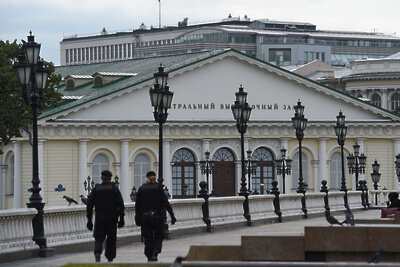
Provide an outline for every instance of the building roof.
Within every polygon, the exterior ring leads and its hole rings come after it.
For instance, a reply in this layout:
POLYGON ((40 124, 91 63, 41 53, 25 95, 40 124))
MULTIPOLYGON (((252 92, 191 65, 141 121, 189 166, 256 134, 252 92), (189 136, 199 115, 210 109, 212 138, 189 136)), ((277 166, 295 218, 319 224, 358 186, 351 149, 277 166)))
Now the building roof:
MULTIPOLYGON (((50 108, 43 112, 39 119, 53 119, 90 106, 96 103, 130 92, 134 90, 152 85, 153 81, 153 74, 161 63, 166 66, 165 71, 170 73, 172 78, 177 73, 182 73, 191 68, 196 68, 201 65, 221 60, 228 56, 232 56, 242 61, 246 61, 251 64, 255 64, 262 68, 296 82, 324 94, 338 99, 342 99, 343 101, 380 115, 387 119, 398 121, 400 118, 398 115, 360 100, 345 93, 323 85, 299 75, 232 49, 228 49, 221 51, 185 54, 172 56, 138 59, 97 64, 66 66, 56 68, 56 72, 63 76, 68 75, 68 72, 77 73, 90 73, 104 71, 115 71, 122 69, 129 72, 138 73, 136 76, 123 77, 98 87, 93 88, 93 83, 88 83, 77 87, 72 90, 74 96, 84 96, 79 99, 64 102, 50 108)), ((64 88, 64 89, 65 94, 70 92, 64 88)))

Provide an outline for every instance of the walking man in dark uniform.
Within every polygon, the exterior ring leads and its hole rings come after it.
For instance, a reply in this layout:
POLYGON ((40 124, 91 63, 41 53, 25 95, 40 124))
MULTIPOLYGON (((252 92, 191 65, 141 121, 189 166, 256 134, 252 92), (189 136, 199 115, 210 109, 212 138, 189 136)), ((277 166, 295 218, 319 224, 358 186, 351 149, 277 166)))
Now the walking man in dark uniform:
POLYGON ((117 225, 119 229, 124 226, 124 203, 120 192, 117 186, 111 182, 112 172, 106 170, 101 173, 102 184, 97 184, 88 198, 87 209, 87 216, 88 220, 87 227, 91 232, 93 229, 92 217, 93 213, 93 208, 94 206, 96 211, 94 233, 93 235, 95 239, 94 253, 96 262, 100 262, 100 257, 102 253, 104 240, 106 239, 106 244, 105 255, 109 262, 112 262, 116 255, 116 245, 117 225))
POLYGON ((135 206, 135 222, 137 226, 141 226, 145 246, 144 253, 148 260, 149 261, 158 261, 157 256, 162 250, 162 244, 164 236, 164 222, 166 214, 165 210, 167 210, 171 217, 171 224, 175 224, 176 220, 173 211, 169 203, 165 193, 161 185, 156 182, 156 175, 152 170, 145 175, 149 179, 149 183, 145 183, 138 189, 135 206))

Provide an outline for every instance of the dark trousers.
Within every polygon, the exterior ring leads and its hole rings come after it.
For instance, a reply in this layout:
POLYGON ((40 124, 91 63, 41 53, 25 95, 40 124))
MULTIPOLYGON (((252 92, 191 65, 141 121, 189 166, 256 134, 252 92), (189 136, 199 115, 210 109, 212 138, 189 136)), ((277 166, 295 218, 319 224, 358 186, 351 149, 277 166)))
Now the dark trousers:
POLYGON ((95 223, 94 231, 95 243, 94 250, 94 254, 101 254, 103 249, 103 243, 106 238, 106 244, 105 255, 108 260, 113 260, 116 256, 116 246, 117 224, 117 220, 116 216, 102 215, 98 215, 100 216, 96 216, 95 223))
POLYGON ((161 216, 151 217, 143 214, 142 219, 142 232, 145 246, 144 253, 147 258, 149 258, 152 256, 157 256, 162 250, 162 244, 164 236, 164 231, 163 227, 164 221, 161 216))

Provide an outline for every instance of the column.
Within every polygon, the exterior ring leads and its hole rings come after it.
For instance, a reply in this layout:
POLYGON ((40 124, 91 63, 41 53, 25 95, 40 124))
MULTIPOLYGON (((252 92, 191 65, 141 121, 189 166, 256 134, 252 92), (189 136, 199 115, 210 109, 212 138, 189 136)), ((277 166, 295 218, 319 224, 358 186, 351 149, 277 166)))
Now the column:
POLYGON ((197 196, 199 192, 200 189, 199 182, 205 180, 205 179, 204 175, 202 178, 201 171, 200 163, 198 160, 195 164, 196 168, 196 177, 198 177, 198 180, 197 178, 196 183, 194 187, 195 187, 195 196, 197 196))
POLYGON ((381 102, 382 104, 382 108, 387 109, 388 109, 388 94, 387 89, 383 89, 381 90, 382 96, 381 102))
POLYGON ((38 167, 40 183, 39 185, 41 188, 40 194, 41 194, 44 203, 48 201, 45 201, 45 192, 47 189, 45 181, 44 172, 44 162, 43 147, 43 143, 47 140, 45 139, 38 139, 38 161, 39 165, 38 167))
POLYGON ((13 208, 22 208, 22 161, 21 142, 19 141, 13 141, 14 147, 14 191, 13 204, 13 208))
POLYGON ((320 179, 318 178, 319 172, 319 160, 312 160, 311 163, 313 168, 314 178, 314 192, 319 192, 320 186, 320 179))
MULTIPOLYGON (((7 165, 0 165, 0 210, 6 208, 6 196, 5 198, 6 192, 6 175, 7 165)), ((2 161, 2 156, 4 155, 0 155, 0 164, 2 161)))
MULTIPOLYGON (((283 137, 281 138, 280 139, 280 148, 282 149, 286 149, 286 158, 289 158, 288 151, 288 142, 290 139, 291 138, 283 137)), ((291 189, 290 180, 290 175, 285 174, 285 190, 286 194, 290 193, 290 187, 291 189)), ((283 184, 283 175, 281 175, 278 181, 278 186, 280 189, 281 194, 283 192, 282 188, 283 184)), ((277 158, 279 158, 281 157, 280 150, 277 158)))
POLYGON ((235 167, 235 171, 236 189, 237 187, 235 195, 238 195, 239 192, 241 187, 241 162, 240 160, 236 160, 235 162, 234 160, 235 167))
MULTIPOLYGON (((394 161, 396 154, 397 156, 400 152, 400 138, 394 138, 394 154, 393 161, 394 161)), ((394 164, 393 163, 394 175, 394 189, 398 191, 400 190, 399 182, 397 176, 396 177, 396 172, 394 168, 394 164)))
POLYGON ((173 139, 163 139, 163 172, 164 184, 168 189, 171 195, 172 193, 172 170, 170 162, 171 157, 170 152, 170 148, 172 140, 173 139))
POLYGON ((328 181, 327 161, 326 141, 330 138, 319 138, 319 146, 318 157, 319 161, 318 168, 319 169, 318 176, 316 176, 314 180, 315 184, 315 188, 320 188, 321 184, 320 184, 322 180, 324 180, 328 181))
POLYGON ((78 189, 79 195, 87 195, 87 194, 84 187, 84 182, 87 178, 89 174, 87 158, 87 144, 90 139, 79 139, 79 159, 78 180, 78 189))
POLYGON ((119 187, 123 198, 125 203, 128 199, 129 199, 132 186, 131 180, 131 176, 129 172, 129 142, 133 139, 122 139, 120 140, 121 144, 121 173, 119 177, 119 181, 120 185, 119 187))
POLYGON ((244 140, 244 146, 245 156, 247 159, 247 152, 249 149, 249 142, 251 138, 249 137, 245 137, 244 140))

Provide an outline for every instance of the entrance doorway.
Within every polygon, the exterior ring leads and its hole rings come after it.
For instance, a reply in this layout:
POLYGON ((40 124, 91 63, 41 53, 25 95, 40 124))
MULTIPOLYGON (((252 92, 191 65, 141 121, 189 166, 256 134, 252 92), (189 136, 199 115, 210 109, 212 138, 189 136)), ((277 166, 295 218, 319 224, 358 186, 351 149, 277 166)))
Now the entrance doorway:
POLYGON ((232 152, 227 148, 220 148, 215 152, 212 159, 216 162, 213 171, 212 181, 213 188, 213 192, 216 196, 220 197, 225 196, 235 196, 235 170, 234 157, 232 152))

